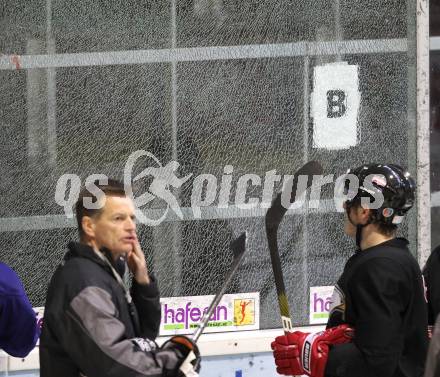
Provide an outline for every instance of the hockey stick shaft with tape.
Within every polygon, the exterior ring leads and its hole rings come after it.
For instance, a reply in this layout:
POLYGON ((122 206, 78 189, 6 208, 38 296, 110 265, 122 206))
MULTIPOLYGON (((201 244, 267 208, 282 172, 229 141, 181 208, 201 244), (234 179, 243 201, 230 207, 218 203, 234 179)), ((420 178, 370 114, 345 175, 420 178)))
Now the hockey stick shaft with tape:
POLYGON ((316 161, 310 161, 299 169, 292 178, 292 184, 286 186, 291 186, 290 192, 284 190, 276 196, 266 214, 265 221, 268 246, 270 253, 272 266, 275 282, 283 328, 285 332, 292 332, 292 326, 290 312, 285 287, 281 264, 280 256, 278 246, 278 232, 279 226, 284 216, 288 209, 288 203, 294 203, 312 184, 314 175, 318 175, 322 174, 322 166, 316 161))

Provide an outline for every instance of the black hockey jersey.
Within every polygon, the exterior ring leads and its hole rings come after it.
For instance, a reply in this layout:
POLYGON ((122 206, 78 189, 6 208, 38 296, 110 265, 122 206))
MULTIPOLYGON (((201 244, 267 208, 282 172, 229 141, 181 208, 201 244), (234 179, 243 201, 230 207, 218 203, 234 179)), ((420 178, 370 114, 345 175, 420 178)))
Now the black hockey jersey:
POLYGON ((425 281, 427 288, 428 310, 428 322, 430 325, 434 325, 437 317, 440 313, 440 245, 434 249, 429 257, 423 270, 425 281))
POLYGON ((355 328, 355 338, 353 343, 334 346, 330 352, 326 370, 326 377, 338 376, 343 377, 419 377, 423 375, 428 343, 427 332, 427 314, 422 275, 418 264, 407 248, 408 240, 397 238, 364 250, 359 251, 348 260, 333 294, 331 311, 327 327, 333 327, 346 322, 355 328))

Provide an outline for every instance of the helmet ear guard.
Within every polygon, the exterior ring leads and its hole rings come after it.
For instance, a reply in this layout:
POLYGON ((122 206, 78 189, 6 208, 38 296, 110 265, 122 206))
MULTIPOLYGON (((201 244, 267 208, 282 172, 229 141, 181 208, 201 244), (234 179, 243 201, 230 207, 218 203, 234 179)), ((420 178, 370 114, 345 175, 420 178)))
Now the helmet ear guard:
POLYGON ((403 221, 404 217, 404 216, 395 215, 393 218, 392 223, 393 224, 397 225, 401 223, 403 221))
POLYGON ((392 208, 386 207, 382 209, 382 216, 386 218, 388 218, 392 216, 393 216, 394 212, 394 210, 392 208))
POLYGON ((403 221, 405 214, 403 211, 396 211, 392 208, 386 207, 382 209, 382 218, 387 219, 391 218, 391 224, 395 225, 399 225, 403 221))

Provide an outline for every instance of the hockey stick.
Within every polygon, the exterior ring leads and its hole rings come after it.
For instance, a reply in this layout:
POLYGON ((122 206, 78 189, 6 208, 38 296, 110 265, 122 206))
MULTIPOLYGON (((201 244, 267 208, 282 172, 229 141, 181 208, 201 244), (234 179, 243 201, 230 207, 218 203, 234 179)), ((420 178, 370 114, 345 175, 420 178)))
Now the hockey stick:
MULTIPOLYGON (((260 300, 264 300, 273 288, 273 271, 271 270, 266 274, 264 279, 262 279, 263 284, 259 290, 260 294, 260 300)), ((294 247, 294 242, 291 242, 284 250, 280 251, 279 255, 281 260, 285 260, 284 259, 289 257, 290 249, 292 247, 294 247)), ((290 231, 290 234, 300 234, 303 230, 303 224, 300 222, 296 222, 290 231)))
MULTIPOLYGON (((243 257, 246 248, 247 232, 244 232, 230 244, 230 249, 233 253, 233 259, 232 264, 221 287, 219 289, 212 301, 208 309, 204 314, 199 324, 192 337, 193 342, 196 343, 206 327, 214 310, 220 301, 239 265, 243 257)), ((191 363, 191 362, 197 358, 192 350, 179 368, 186 377, 195 377, 199 375, 195 372, 191 363)))
MULTIPOLYGON (((288 302, 285 287, 278 247, 278 228, 288 208, 283 205, 283 199, 290 193, 281 191, 277 196, 272 203, 266 214, 265 221, 268 244, 277 293, 279 306, 283 328, 285 333, 292 331, 292 326, 288 302)), ((316 161, 310 161, 298 170, 292 179, 292 188, 289 197, 289 203, 293 203, 296 199, 297 194, 299 197, 308 188, 312 185, 313 176, 322 174, 322 166, 316 161), (306 182, 302 182, 302 191, 298 192, 298 181, 301 176, 308 179, 306 182)))
POLYGON ((230 249, 233 253, 233 261, 229 271, 223 284, 218 291, 205 314, 203 316, 192 338, 194 342, 198 342, 197 341, 207 325, 214 310, 220 301, 231 280, 237 269, 244 254, 246 247, 247 232, 244 232, 230 244, 230 249))

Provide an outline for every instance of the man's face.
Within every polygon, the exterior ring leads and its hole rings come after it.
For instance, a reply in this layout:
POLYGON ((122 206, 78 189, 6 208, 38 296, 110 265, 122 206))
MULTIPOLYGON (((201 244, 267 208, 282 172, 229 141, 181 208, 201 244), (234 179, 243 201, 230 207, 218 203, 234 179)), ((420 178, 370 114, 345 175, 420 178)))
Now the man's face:
POLYGON ((95 246, 100 249, 104 247, 110 250, 114 258, 127 253, 133 249, 134 242, 136 241, 136 227, 134 209, 134 205, 131 199, 126 197, 110 196, 106 196, 105 204, 99 215, 91 219, 93 226, 93 231, 94 235, 93 239, 95 246))
POLYGON ((367 222, 369 215, 369 210, 365 209, 360 206, 353 206, 349 208, 350 219, 348 218, 347 211, 347 205, 345 201, 344 206, 345 211, 344 224, 344 232, 349 236, 356 239, 356 235, 357 227, 351 223, 353 222, 355 224, 364 224, 367 222))

